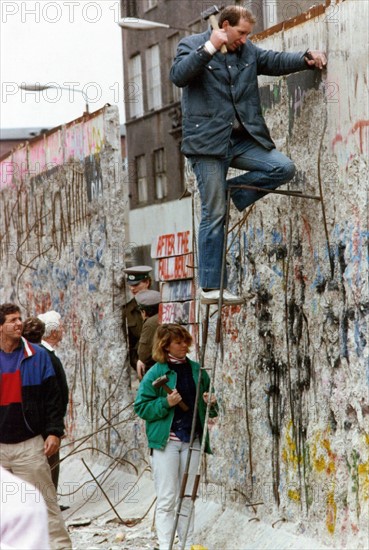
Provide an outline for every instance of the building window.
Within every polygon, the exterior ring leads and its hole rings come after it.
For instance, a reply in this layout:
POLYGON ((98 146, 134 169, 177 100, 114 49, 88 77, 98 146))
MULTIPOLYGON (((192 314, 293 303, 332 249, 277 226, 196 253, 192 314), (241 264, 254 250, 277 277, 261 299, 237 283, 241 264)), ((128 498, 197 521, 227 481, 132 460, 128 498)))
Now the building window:
POLYGON ((154 166, 155 188, 156 199, 162 199, 166 197, 168 192, 167 187, 166 165, 166 161, 164 148, 161 148, 154 151, 154 166))
POLYGON ((154 7, 156 7, 158 3, 158 1, 156 0, 144 0, 144 10, 145 12, 148 11, 154 7))
MULTIPOLYGON (((168 75, 176 54, 178 43, 180 39, 178 33, 168 38, 168 69, 167 71, 168 75)), ((169 102, 175 102, 181 100, 181 89, 173 84, 168 80, 169 92, 168 96, 169 102)))
MULTIPOLYGON (((189 29, 191 33, 192 34, 196 34, 200 33, 204 31, 204 24, 202 19, 200 19, 193 23, 194 24, 189 25, 189 29)), ((207 26, 206 23, 205 25, 207 26)))
POLYGON ((137 183, 137 187, 138 203, 148 203, 148 194, 147 173, 146 166, 145 155, 141 155, 136 158, 136 165, 137 183))
POLYGON ((150 110, 159 108, 162 106, 161 91, 160 64, 160 54, 159 47, 160 46, 156 45, 146 50, 146 59, 147 81, 147 95, 148 109, 150 110))
POLYGON ((143 105, 142 82, 142 69, 141 56, 138 54, 133 57, 129 60, 128 71, 128 76, 129 80, 125 87, 125 101, 129 103, 129 113, 131 118, 142 116, 144 114, 143 105))

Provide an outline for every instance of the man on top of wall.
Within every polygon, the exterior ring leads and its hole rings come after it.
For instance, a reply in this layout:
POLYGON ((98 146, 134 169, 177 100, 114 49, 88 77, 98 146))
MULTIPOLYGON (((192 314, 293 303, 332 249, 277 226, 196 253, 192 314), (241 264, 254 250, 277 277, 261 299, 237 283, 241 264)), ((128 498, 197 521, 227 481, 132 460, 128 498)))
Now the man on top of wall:
MULTIPOLYGON (((202 216, 199 231, 199 281, 202 288, 201 303, 217 303, 219 298, 226 203, 226 185, 251 185, 266 189, 274 189, 291 180, 295 173, 295 166, 289 158, 277 151, 262 114, 257 78, 260 74, 278 76, 313 68, 323 69, 326 64, 325 54, 317 51, 290 53, 263 50, 247 39, 253 30, 255 19, 252 13, 241 6, 228 6, 221 13, 219 19, 219 29, 185 37, 179 43, 176 56, 170 71, 170 78, 174 84, 183 89, 182 100, 183 129, 182 152, 189 158, 196 176, 201 199, 202 216), (248 171, 241 175, 226 180, 229 167, 248 171), (226 45, 226 55, 220 52, 222 45, 226 45)), ((266 194, 247 189, 233 189, 230 197, 240 212, 266 194)), ((242 299, 225 290, 222 301, 226 304, 242 303, 242 299)))

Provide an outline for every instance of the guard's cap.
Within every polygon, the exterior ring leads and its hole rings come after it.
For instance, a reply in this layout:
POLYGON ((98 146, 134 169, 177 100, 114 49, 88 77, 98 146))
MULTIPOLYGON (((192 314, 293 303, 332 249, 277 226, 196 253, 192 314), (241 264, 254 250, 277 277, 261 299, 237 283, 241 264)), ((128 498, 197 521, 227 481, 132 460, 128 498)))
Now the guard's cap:
POLYGON ((138 293, 135 297, 136 301, 141 308, 148 308, 159 305, 161 302, 161 293, 155 290, 146 290, 138 293))
POLYGON ((127 277, 127 284, 132 285, 138 285, 141 281, 146 280, 150 278, 150 273, 152 270, 152 266, 143 265, 141 266, 136 266, 124 269, 124 273, 126 273, 127 277))

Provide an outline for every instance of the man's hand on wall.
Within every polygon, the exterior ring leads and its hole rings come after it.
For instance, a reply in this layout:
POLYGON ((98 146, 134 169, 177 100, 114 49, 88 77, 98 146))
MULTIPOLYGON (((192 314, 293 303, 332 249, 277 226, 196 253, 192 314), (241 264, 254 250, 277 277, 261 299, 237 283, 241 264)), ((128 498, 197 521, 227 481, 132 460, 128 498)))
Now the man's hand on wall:
POLYGON ((305 59, 306 63, 310 66, 314 66, 320 70, 324 69, 327 64, 327 59, 325 53, 320 51, 314 51, 308 50, 307 55, 306 53, 305 59))

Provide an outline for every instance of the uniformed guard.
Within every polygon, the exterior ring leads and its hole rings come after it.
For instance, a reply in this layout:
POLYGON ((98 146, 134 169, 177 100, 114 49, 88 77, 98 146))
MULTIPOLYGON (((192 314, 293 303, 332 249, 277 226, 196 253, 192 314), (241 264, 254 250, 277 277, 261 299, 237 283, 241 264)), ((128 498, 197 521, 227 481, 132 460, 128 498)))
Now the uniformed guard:
POLYGON ((137 303, 142 315, 143 321, 143 325, 141 334, 138 345, 138 350, 137 373, 140 380, 142 379, 144 375, 155 363, 152 357, 152 350, 154 338, 159 322, 159 306, 161 302, 161 296, 160 292, 153 290, 147 290, 139 292, 136 298, 137 303))
POLYGON ((151 278, 150 274, 152 270, 152 266, 142 265, 127 268, 123 270, 126 275, 126 283, 132 296, 123 309, 123 323, 126 324, 128 332, 129 360, 131 367, 136 370, 138 357, 138 345, 143 325, 143 319, 140 310, 137 305, 135 297, 139 292, 150 289, 151 283, 151 278))

